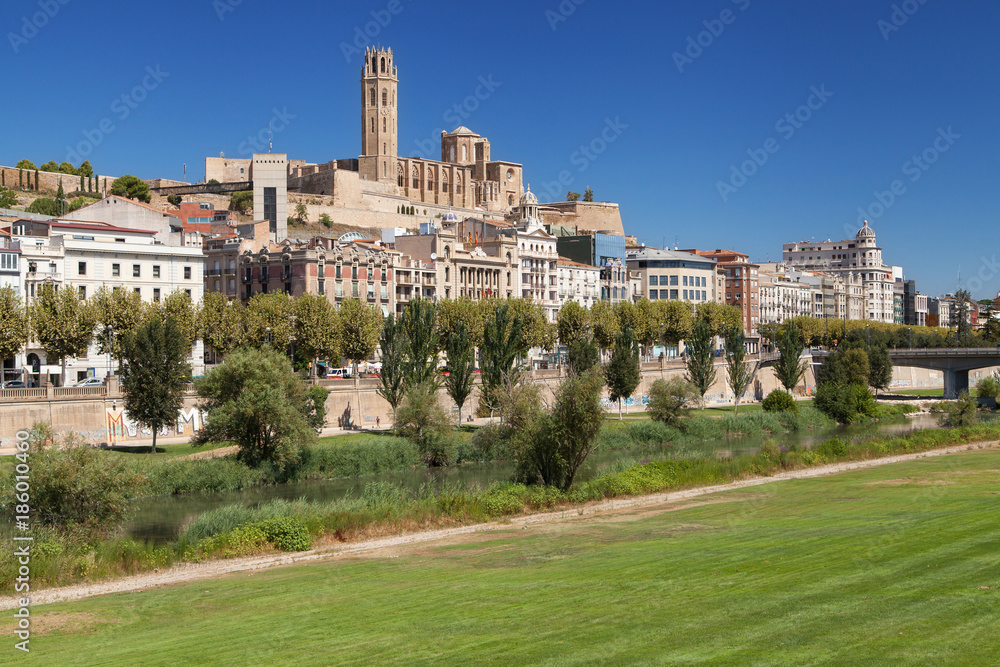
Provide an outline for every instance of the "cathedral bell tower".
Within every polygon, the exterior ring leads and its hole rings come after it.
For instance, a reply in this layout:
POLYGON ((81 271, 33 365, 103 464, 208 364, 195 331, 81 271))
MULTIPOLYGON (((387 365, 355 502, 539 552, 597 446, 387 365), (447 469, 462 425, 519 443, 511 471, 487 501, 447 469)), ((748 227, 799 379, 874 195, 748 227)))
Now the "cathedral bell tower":
POLYGON ((359 162, 360 175, 367 180, 396 184, 398 167, 397 120, 397 71, 393 63, 392 49, 371 48, 365 50, 365 63, 362 69, 361 81, 362 97, 362 152, 359 162))

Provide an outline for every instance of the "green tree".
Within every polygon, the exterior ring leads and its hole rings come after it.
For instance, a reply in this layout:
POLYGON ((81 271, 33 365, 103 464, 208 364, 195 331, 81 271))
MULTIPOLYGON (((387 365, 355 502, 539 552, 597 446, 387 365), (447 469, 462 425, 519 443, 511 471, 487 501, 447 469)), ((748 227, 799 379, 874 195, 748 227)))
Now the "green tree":
POLYGON ((167 201, 173 206, 179 208, 183 200, 182 196, 177 194, 172 194, 167 196, 167 201))
POLYGON ((142 300, 140 295, 132 290, 122 288, 114 289, 104 285, 94 295, 92 301, 97 327, 96 339, 99 354, 109 354, 116 359, 122 360, 123 342, 150 318, 151 308, 142 300))
POLYGON ((26 170, 33 171, 37 169, 34 163, 26 159, 22 159, 16 164, 16 168, 26 170))
POLYGON ((428 466, 447 466, 454 458, 455 443, 453 438, 450 419, 440 402, 436 384, 426 382, 414 386, 408 390, 397 412, 396 419, 396 427, 399 434, 413 442, 428 466))
POLYGON ((6 188, 0 188, 0 208, 11 209, 18 205, 19 201, 14 191, 6 188))
POLYGON ((388 402, 391 408, 394 428, 396 423, 396 413, 405 393, 405 377, 406 363, 405 336, 401 324, 391 312, 386 318, 383 324, 380 337, 381 368, 377 393, 388 402))
POLYGON ((333 224, 333 220, 331 218, 327 213, 322 213, 319 218, 319 222, 328 228, 332 228, 333 224))
POLYGON ((963 391, 955 401, 947 402, 944 406, 945 413, 940 420, 941 426, 956 427, 964 427, 974 425, 979 421, 978 406, 978 402, 976 398, 971 397, 968 391, 963 391))
POLYGON ((757 372, 757 362, 752 361, 748 362, 746 358, 745 336, 741 328, 734 327, 728 330, 725 338, 727 378, 734 393, 735 401, 735 408, 734 412, 738 414, 739 403, 745 393, 753 383, 757 372))
POLYGON ((671 425, 676 425, 679 421, 680 416, 686 406, 697 398, 697 390, 688 382, 682 378, 675 377, 668 381, 661 379, 656 380, 649 389, 649 402, 647 406, 647 411, 652 419, 671 425))
POLYGON ((61 215, 61 205, 57 200, 50 198, 38 198, 29 205, 26 210, 27 212, 36 213, 47 216, 56 217, 61 215))
POLYGON ((18 293, 10 285, 5 285, 0 288, 0 360, 5 360, 14 357, 28 341, 29 335, 27 312, 18 293))
POLYGON ((570 488, 578 471, 597 444, 597 436, 605 419, 600 398, 602 383, 599 373, 589 372, 567 378, 558 388, 551 412, 534 419, 521 437, 516 438, 516 465, 515 480, 531 484, 539 483, 566 490, 570 488))
POLYGON ((501 408, 504 389, 515 386, 520 382, 522 370, 518 360, 517 342, 521 337, 522 322, 512 308, 509 301, 502 301, 494 304, 493 312, 489 315, 484 328, 484 341, 482 349, 482 388, 480 396, 481 403, 489 410, 491 416, 501 408))
POLYGON ((63 383, 65 383, 65 360, 71 357, 77 357, 85 354, 92 340, 96 321, 94 310, 90 303, 80 298, 77 290, 70 284, 65 284, 57 291, 53 285, 43 284, 39 288, 29 310, 29 320, 34 337, 39 343, 44 352, 49 363, 55 362, 63 365, 63 383))
POLYGON ((573 202, 577 201, 581 198, 581 194, 575 191, 569 190, 566 196, 566 201, 573 202))
POLYGON ((306 205, 302 203, 298 203, 295 208, 296 218, 299 223, 304 223, 308 222, 308 211, 306 205))
POLYGON ((408 303, 401 317, 406 363, 405 377, 407 385, 412 386, 428 383, 438 384, 438 354, 441 348, 441 341, 437 326, 437 309, 435 303, 427 299, 416 297, 408 303))
POLYGON ((692 335, 686 342, 686 363, 687 371, 686 378, 689 383, 695 387, 703 411, 705 407, 704 396, 714 383, 716 376, 716 370, 714 364, 714 336, 708 321, 704 319, 700 319, 693 329, 692 335))
POLYGON ((605 369, 605 380, 609 390, 609 397, 611 401, 617 401, 619 406, 619 419, 622 420, 622 399, 630 397, 641 381, 638 346, 634 338, 632 327, 625 325, 616 340, 610 361, 605 369))
POLYGON ((570 372, 574 374, 581 374, 595 369, 600 363, 600 353, 595 343, 589 338, 577 338, 568 346, 568 360, 570 372))
POLYGON ((79 171, 70 163, 64 160, 59 166, 58 171, 69 175, 78 175, 79 171))
POLYGON ((788 392, 792 392, 804 375, 807 368, 807 362, 799 359, 805 349, 805 344, 800 327, 795 323, 788 323, 778 337, 776 343, 781 355, 775 363, 774 370, 775 376, 788 392))
POLYGON ((289 349, 294 330, 294 306, 292 298, 283 292, 257 293, 249 301, 244 312, 243 323, 245 330, 245 344, 258 347, 269 346, 284 353, 289 349))
POLYGON ((39 171, 50 173, 59 173, 59 165, 54 161, 51 160, 38 167, 39 171))
POLYGON ((659 331, 660 339, 666 347, 677 347, 680 341, 685 339, 691 334, 693 323, 692 310, 690 304, 682 301, 675 300, 654 302, 654 309, 659 331))
POLYGON ((596 301, 591 308, 591 320, 594 340, 602 350, 608 350, 612 348, 620 332, 619 321, 611 304, 606 301, 596 301))
POLYGON ((574 342, 587 337, 587 333, 590 328, 590 312, 576 301, 569 301, 560 308, 557 315, 557 324, 558 338, 561 344, 570 348, 574 342))
POLYGON ((93 168, 89 160, 85 160, 80 166, 77 170, 77 173, 89 179, 94 176, 93 168))
POLYGON ((318 360, 339 360, 338 317, 336 309, 325 296, 314 294, 303 294, 294 301, 293 305, 295 342, 298 353, 310 360, 311 376, 318 360))
POLYGON ((868 350, 868 360, 869 366, 868 383, 876 392, 876 397, 879 390, 886 391, 892 382, 893 366, 887 347, 879 346, 868 350))
POLYGON ((455 299, 442 299, 437 302, 438 332, 441 340, 448 340, 456 331, 460 323, 465 325, 472 346, 478 348, 482 347, 484 322, 488 306, 492 307, 494 300, 490 299, 479 301, 474 301, 466 295, 455 299))
POLYGON ((242 214, 248 214, 253 206, 253 191, 240 191, 233 193, 231 198, 230 209, 242 214))
POLYGON ((445 379, 445 387, 448 394, 455 403, 458 409, 458 423, 460 427, 462 420, 462 410, 473 389, 475 362, 474 350, 464 323, 460 323, 456 332, 449 337, 446 342, 447 366, 448 374, 445 379))
POLYGON ((842 386, 853 384, 868 386, 871 369, 868 353, 863 349, 852 343, 845 343, 842 347, 831 353, 817 371, 817 384, 830 384, 842 386))
POLYGON ((200 314, 200 334, 205 344, 211 348, 219 355, 224 357, 241 345, 244 334, 244 308, 240 300, 229 300, 222 292, 206 292, 203 298, 200 314))
POLYGON ((798 412, 798 407, 793 396, 787 391, 780 389, 776 389, 771 391, 768 395, 762 402, 762 409, 766 412, 786 412, 784 411, 798 412))
POLYGON ((341 354, 356 365, 358 362, 371 358, 375 352, 379 339, 384 318, 371 307, 356 299, 345 299, 340 306, 338 316, 339 327, 338 338, 341 343, 341 354))
POLYGON ((698 320, 702 320, 706 322, 714 336, 724 337, 731 329, 743 330, 743 315, 740 309, 732 305, 711 301, 701 303, 698 307, 696 315, 698 320))
POLYGON ((183 397, 187 384, 191 379, 191 369, 186 359, 191 349, 183 334, 172 319, 162 320, 156 317, 125 337, 122 346, 121 387, 125 409, 131 418, 149 428, 153 433, 151 453, 156 453, 156 434, 164 427, 177 422, 179 410, 183 407, 183 397))
POLYGON ((298 459, 298 446, 313 444, 315 433, 309 417, 315 406, 307 397, 303 384, 294 373, 287 356, 273 349, 241 348, 229 354, 223 363, 195 381, 195 388, 204 400, 200 406, 206 413, 206 424, 193 443, 199 446, 211 442, 233 442, 240 448, 236 458, 254 467, 269 461, 281 470, 298 459))
POLYGON ((150 203, 149 185, 133 175, 125 175, 114 180, 109 194, 146 203, 150 203))
POLYGON ((506 300, 516 317, 522 324, 519 330, 520 334, 515 343, 518 354, 524 357, 531 348, 538 347, 545 349, 550 349, 555 346, 556 331, 554 326, 550 325, 544 307, 530 298, 516 298, 506 300))
POLYGON ((828 383, 818 385, 814 402, 814 406, 829 417, 839 423, 846 424, 854 422, 863 416, 872 417, 878 416, 878 409, 873 396, 867 386, 857 383, 844 385, 828 383))
POLYGON ((960 289, 955 294, 955 317, 957 324, 956 339, 959 346, 966 347, 971 344, 971 336, 972 332, 970 312, 970 307, 971 295, 966 289, 960 289))
POLYGON ((1000 395, 1000 377, 993 375, 981 379, 976 385, 976 395, 980 398, 988 398, 997 399, 1000 395))
POLYGON ((583 198, 583 202, 594 202, 594 193, 592 189, 588 186, 585 191, 583 198))

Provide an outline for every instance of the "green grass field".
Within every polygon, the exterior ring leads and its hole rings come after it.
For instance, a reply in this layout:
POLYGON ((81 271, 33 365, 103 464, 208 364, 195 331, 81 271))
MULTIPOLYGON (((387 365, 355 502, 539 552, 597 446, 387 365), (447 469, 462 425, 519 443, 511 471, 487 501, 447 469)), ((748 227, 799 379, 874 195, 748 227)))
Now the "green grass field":
POLYGON ((918 396, 943 398, 944 390, 940 388, 936 389, 931 388, 929 389, 910 389, 894 391, 890 392, 895 394, 918 396))
MULTIPOLYGON (((671 512, 652 513, 648 508, 597 518, 571 516, 562 523, 510 529, 381 555, 227 576, 216 580, 34 608, 32 650, 22 664, 82 665, 273 664, 630 664, 711 662, 719 664, 986 664, 1000 651, 1000 581, 997 506, 1000 499, 1000 451, 979 451, 806 480, 786 481, 698 498, 671 512)), ((3 629, 13 650, 8 612, 3 629)))

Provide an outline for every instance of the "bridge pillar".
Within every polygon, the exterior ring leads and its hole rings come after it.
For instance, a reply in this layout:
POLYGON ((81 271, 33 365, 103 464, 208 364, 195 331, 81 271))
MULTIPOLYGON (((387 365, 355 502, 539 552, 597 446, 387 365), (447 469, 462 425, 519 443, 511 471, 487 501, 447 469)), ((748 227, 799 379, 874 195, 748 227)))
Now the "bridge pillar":
POLYGON ((958 398, 959 394, 969 390, 969 370, 952 370, 948 369, 943 371, 944 375, 944 399, 954 399, 958 398))

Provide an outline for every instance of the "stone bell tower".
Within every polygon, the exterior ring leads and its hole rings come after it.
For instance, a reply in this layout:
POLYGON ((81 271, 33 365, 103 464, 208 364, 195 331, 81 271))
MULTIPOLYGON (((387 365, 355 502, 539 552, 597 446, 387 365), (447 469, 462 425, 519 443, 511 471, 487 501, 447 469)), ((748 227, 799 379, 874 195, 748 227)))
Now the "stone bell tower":
POLYGON ((397 71, 393 62, 392 49, 366 49, 361 79, 362 99, 362 153, 359 160, 360 177, 368 180, 396 184, 398 171, 397 114, 397 71))

